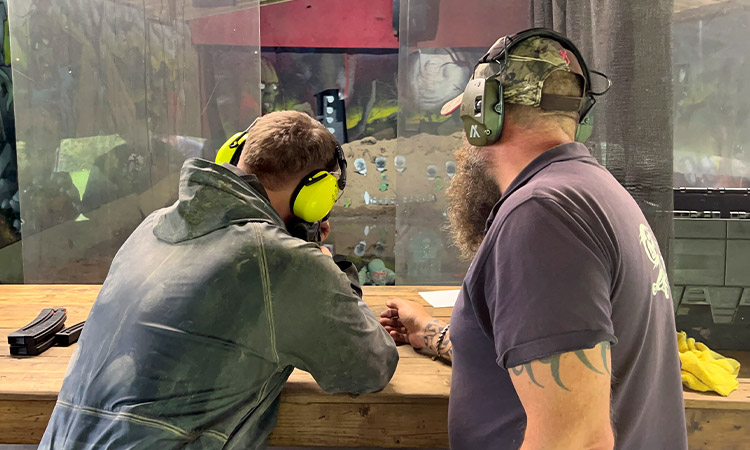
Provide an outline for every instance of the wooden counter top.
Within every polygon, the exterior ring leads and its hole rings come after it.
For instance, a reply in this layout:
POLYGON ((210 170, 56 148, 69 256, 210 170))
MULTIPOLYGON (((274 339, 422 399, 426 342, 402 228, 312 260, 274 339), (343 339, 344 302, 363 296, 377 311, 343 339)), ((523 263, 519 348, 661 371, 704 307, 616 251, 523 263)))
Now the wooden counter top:
MULTIPOLYGON (((399 348, 401 358, 397 371, 388 387, 380 393, 357 396, 343 394, 331 395, 323 393, 309 374, 299 371, 293 373, 283 392, 279 421, 271 439, 271 445, 298 446, 366 446, 392 448, 447 448, 447 408, 451 374, 451 367, 419 354, 409 347, 403 346, 399 348)), ((6 336, 31 320, 45 307, 66 307, 68 315, 67 326, 85 320, 99 290, 99 285, 0 285, 0 335, 3 339, 4 350, 0 351, 0 443, 31 444, 38 443, 45 428, 61 385, 73 347, 66 348, 54 347, 37 357, 15 358, 9 356, 6 336)), ((741 352, 724 352, 743 363, 739 390, 725 398, 713 394, 685 393, 691 448, 730 448, 750 438, 750 398, 750 354, 741 352)), ((365 287, 365 300, 376 314, 384 309, 386 300, 397 297, 419 300, 418 291, 454 289, 436 286, 418 287, 365 287)), ((451 308, 429 309, 436 316, 446 320, 450 317, 451 308)))

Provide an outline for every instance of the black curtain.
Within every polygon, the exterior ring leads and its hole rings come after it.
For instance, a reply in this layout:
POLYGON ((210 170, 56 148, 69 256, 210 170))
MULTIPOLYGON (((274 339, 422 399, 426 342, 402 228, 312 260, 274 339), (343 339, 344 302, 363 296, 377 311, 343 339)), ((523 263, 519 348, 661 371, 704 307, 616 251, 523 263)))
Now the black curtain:
POLYGON ((613 87, 607 95, 601 98, 596 110, 594 133, 589 141, 591 151, 632 195, 641 207, 655 234, 666 261, 670 252, 670 239, 672 234, 673 186, 673 110, 671 42, 672 32, 673 0, 635 0, 604 2, 597 0, 531 0, 531 21, 533 25, 551 28, 566 35, 576 43, 586 59, 589 68, 606 73, 613 80, 613 87))

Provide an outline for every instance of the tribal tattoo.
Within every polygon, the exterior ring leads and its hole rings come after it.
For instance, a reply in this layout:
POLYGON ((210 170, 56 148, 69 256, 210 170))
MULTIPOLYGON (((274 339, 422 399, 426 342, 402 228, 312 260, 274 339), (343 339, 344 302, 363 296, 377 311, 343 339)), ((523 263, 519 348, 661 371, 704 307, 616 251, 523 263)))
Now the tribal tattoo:
MULTIPOLYGON (((601 357, 604 371, 597 368, 589 359, 583 350, 576 351, 572 352, 586 368, 598 374, 604 375, 605 372, 611 376, 611 370, 607 360, 607 356, 610 346, 610 342, 604 342, 597 345, 601 350, 601 357)), ((560 359, 563 354, 557 354, 537 360, 543 365, 549 365, 552 376, 556 384, 561 388, 565 390, 569 390, 562 381, 560 370, 560 359)), ((544 389, 544 386, 538 382, 534 374, 533 361, 510 369, 513 375, 518 376, 526 373, 534 384, 544 389)), ((541 368, 537 364, 536 369, 541 368)))

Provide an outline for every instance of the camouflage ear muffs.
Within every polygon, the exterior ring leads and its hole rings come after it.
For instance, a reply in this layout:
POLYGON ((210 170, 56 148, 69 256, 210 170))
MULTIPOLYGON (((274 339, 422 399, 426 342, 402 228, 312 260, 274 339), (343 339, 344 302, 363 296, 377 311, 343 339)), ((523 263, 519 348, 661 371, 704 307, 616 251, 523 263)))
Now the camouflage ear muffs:
MULTIPOLYGON (((447 115, 459 108, 467 138, 473 146, 486 146, 495 142, 501 137, 506 103, 525 105, 551 110, 576 112, 579 116, 579 124, 576 135, 576 141, 583 142, 590 136, 593 126, 592 108, 596 102, 595 96, 602 95, 608 90, 598 93, 591 90, 590 73, 580 53, 573 43, 561 34, 542 28, 537 28, 499 39, 478 62, 473 75, 464 92, 443 107, 441 113, 447 115), (583 95, 579 97, 543 94, 542 90, 544 82, 552 73, 560 70, 576 74, 583 81, 583 95)), ((606 79, 611 84, 605 75, 592 71, 606 79)))

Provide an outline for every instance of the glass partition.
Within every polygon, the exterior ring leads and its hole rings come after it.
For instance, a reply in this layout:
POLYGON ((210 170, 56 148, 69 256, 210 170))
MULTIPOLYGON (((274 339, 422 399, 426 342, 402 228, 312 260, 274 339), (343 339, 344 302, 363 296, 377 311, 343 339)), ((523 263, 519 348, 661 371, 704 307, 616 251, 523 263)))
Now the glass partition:
POLYGON ((747 21, 750 15, 747 9, 723 2, 708 8, 687 9, 676 13, 674 27, 675 147, 674 182, 676 187, 735 188, 750 188, 750 156, 748 150, 750 105, 745 94, 750 93, 750 84, 745 81, 750 74, 750 61, 735 55, 745 55, 745 40, 748 35, 747 21))
POLYGON ((3 0, 0 4, 0 18, 3 22, 4 33, 0 33, 0 209, 0 284, 23 282, 20 234, 21 229, 20 204, 20 196, 18 182, 18 172, 15 134, 15 125, 13 99, 13 86, 10 49, 10 42, 7 25, 7 2, 3 0))
POLYGON ((25 281, 32 283, 101 283, 119 246, 148 214, 175 201, 180 168, 186 158, 200 156, 212 159, 229 131, 240 129, 260 114, 259 6, 257 0, 232 2, 233 6, 213 7, 211 2, 178 1, 38 0, 11 3, 10 15, 16 112, 25 281), (244 45, 216 51, 204 44, 206 23, 221 14, 239 16, 242 22, 222 31, 244 45))
MULTIPOLYGON (((458 114, 440 116, 440 107, 463 90, 476 60, 498 37, 534 26, 550 26, 572 37, 591 66, 612 76, 613 90, 599 102, 590 149, 639 202, 669 260, 678 327, 716 347, 746 347, 750 306, 750 203, 750 157, 744 148, 750 117, 744 89, 750 70, 742 49, 750 11, 744 2, 680 0, 648 3, 653 12, 637 28, 625 18, 638 16, 646 0, 613 3, 594 11, 573 1, 556 10, 547 1, 469 0, 462 2, 403 0, 395 10, 390 2, 373 2, 343 19, 294 0, 260 8, 257 2, 237 0, 233 6, 203 7, 196 1, 162 2, 40 0, 11 4, 12 59, 17 128, 25 278, 27 282, 97 283, 103 281, 114 253, 147 214, 174 201, 181 162, 192 156, 211 158, 225 138, 267 111, 290 109, 307 112, 336 130, 350 164, 349 185, 332 213, 332 233, 327 244, 356 263, 364 284, 460 284, 467 269, 447 230, 447 194, 457 172, 455 155, 463 140, 458 114), (316 34, 323 26, 336 29, 338 33, 316 34), (601 24, 609 24, 607 39, 602 39, 601 24)), ((0 248, 0 261, 19 248, 0 248)))
MULTIPOLYGON (((331 234, 327 241, 336 253, 348 256, 361 271, 362 284, 394 284, 396 231, 395 222, 396 204, 394 170, 387 171, 395 154, 398 107, 397 82, 398 53, 395 48, 350 49, 346 48, 293 48, 275 47, 264 49, 261 65, 264 111, 293 110, 306 112, 316 117, 329 126, 324 110, 330 107, 321 103, 326 100, 319 93, 328 92, 337 97, 343 106, 342 115, 346 134, 337 134, 349 163, 349 174, 346 190, 331 214, 331 234), (371 262, 374 270, 367 270, 371 262)), ((289 21, 301 20, 290 16, 289 21)))
POLYGON ((461 284, 469 262, 460 258, 458 250, 453 246, 449 231, 446 212, 448 201, 445 192, 456 173, 455 151, 462 145, 462 131, 458 112, 446 117, 439 114, 443 104, 463 92, 476 62, 500 36, 514 33, 529 27, 528 6, 509 1, 475 0, 460 2, 435 2, 423 0, 402 0, 400 8, 399 52, 399 107, 398 140, 393 153, 385 154, 386 177, 395 184, 397 243, 396 247, 397 279, 400 284, 461 284))
POLYGON ((360 279, 364 285, 394 284, 396 234, 395 219, 395 178, 384 162, 395 153, 398 108, 397 80, 398 66, 398 20, 393 20, 394 9, 398 9, 399 1, 385 0, 366 1, 328 0, 317 2, 290 0, 261 7, 263 57, 261 64, 264 111, 289 109, 311 113, 333 131, 341 143, 350 166, 346 189, 331 213, 331 234, 326 242, 335 252, 351 259, 360 270, 360 279))
POLYGON ((750 222, 750 155, 747 148, 750 135, 750 101, 747 95, 750 84, 750 61, 746 56, 747 40, 750 36, 750 6, 745 2, 691 2, 677 0, 675 4, 673 31, 674 37, 674 201, 675 205, 673 279, 678 329, 716 349, 750 350, 750 222))

